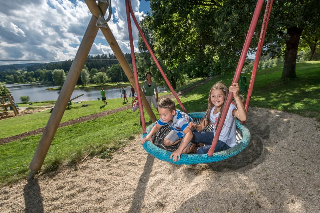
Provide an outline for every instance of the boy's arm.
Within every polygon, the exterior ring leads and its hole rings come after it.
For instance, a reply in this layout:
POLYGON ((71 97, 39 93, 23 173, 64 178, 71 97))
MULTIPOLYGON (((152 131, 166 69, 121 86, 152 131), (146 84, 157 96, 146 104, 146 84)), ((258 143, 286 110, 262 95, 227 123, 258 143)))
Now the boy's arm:
POLYGON ((177 159, 180 160, 180 156, 182 153, 182 152, 187 146, 192 139, 193 135, 192 132, 188 126, 184 131, 183 131, 185 135, 183 139, 183 141, 180 145, 178 149, 171 154, 170 159, 173 159, 174 163, 175 161, 176 163, 177 159))
POLYGON ((148 139, 149 140, 152 142, 152 138, 151 140, 152 135, 156 133, 161 127, 159 124, 156 124, 152 129, 148 135, 142 139, 141 144, 145 143, 148 139))

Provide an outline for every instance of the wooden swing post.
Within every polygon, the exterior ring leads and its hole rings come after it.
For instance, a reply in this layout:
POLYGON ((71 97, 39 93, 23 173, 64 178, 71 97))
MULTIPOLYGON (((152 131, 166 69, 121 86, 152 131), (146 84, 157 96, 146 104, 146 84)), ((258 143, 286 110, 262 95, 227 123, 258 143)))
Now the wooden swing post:
MULTIPOLYGON (((40 170, 55 134, 69 101, 78 79, 85 64, 88 55, 96 36, 99 29, 96 25, 97 18, 94 16, 92 16, 84 36, 82 40, 74 60, 71 66, 67 77, 64 83, 54 108, 46 126, 35 153, 30 165, 29 168, 31 170, 29 178, 33 178, 36 172, 40 170)), ((104 13, 107 9, 108 4, 101 4, 101 8, 104 13)))
MULTIPOLYGON (((100 27, 101 31, 105 37, 113 51, 120 64, 126 75, 129 81, 136 91, 138 91, 137 87, 136 87, 133 73, 127 61, 124 56, 124 55, 119 46, 110 29, 107 24, 108 23, 105 23, 105 27, 100 27)), ((141 93, 142 103, 148 114, 152 122, 153 122, 157 121, 156 117, 153 112, 143 93, 141 93)), ((94 16, 99 17, 100 13, 100 11, 98 7, 93 0, 85 0, 85 2, 93 15, 94 16)))

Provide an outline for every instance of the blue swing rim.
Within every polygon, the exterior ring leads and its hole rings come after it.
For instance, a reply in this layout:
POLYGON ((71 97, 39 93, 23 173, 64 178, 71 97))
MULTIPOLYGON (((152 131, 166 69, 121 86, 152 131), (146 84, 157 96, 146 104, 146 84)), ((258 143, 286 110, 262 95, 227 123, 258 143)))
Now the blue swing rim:
MULTIPOLYGON (((227 159, 236 155, 246 148, 250 142, 251 138, 251 134, 247 127, 241 124, 240 121, 236 120, 236 127, 241 131, 242 135, 242 140, 235 146, 227 150, 215 153, 210 157, 206 154, 182 154, 179 161, 174 162, 169 156, 173 153, 160 148, 149 141, 146 141, 143 145, 145 151, 162 161, 166 161, 173 164, 180 165, 188 165, 205 163, 209 163, 221 161, 227 159)), ((192 113, 188 113, 190 117, 195 118, 203 118, 206 112, 194 112, 192 113)), ((142 138, 146 137, 146 136, 151 130, 156 123, 156 122, 148 126, 146 130, 147 133, 142 135, 142 138)))

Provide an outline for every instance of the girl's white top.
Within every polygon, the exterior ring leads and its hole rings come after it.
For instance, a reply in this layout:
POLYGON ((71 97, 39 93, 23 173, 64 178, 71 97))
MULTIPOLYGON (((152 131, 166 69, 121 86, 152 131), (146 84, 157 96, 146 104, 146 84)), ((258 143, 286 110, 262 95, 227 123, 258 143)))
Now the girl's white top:
MULTIPOLYGON (((236 145, 236 125, 235 118, 232 113, 234 109, 236 109, 235 105, 231 103, 229 109, 223 126, 219 137, 219 140, 224 142, 230 147, 232 147, 236 145)), ((213 128, 213 132, 216 133, 217 124, 220 113, 220 112, 213 114, 215 107, 213 107, 210 114, 210 120, 212 124, 211 124, 213 128)))

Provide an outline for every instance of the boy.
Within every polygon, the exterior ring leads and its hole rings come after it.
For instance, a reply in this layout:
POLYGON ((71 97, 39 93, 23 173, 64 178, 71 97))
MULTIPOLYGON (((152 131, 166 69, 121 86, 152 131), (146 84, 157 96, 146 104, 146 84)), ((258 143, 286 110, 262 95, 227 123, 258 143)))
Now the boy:
POLYGON ((169 125, 171 130, 164 140, 164 145, 169 146, 175 145, 181 141, 178 139, 183 139, 178 149, 171 154, 170 158, 174 161, 180 160, 180 156, 182 153, 186 153, 185 148, 187 147, 193 136, 191 129, 189 127, 189 123, 192 119, 185 113, 175 109, 175 103, 169 98, 165 98, 160 100, 158 107, 160 118, 157 123, 146 137, 142 139, 141 144, 148 140, 152 142, 151 138, 153 134, 154 134, 162 127, 160 126, 169 125))
POLYGON ((101 92, 102 100, 104 103, 105 106, 107 104, 106 99, 105 92, 102 86, 101 88, 101 92))

